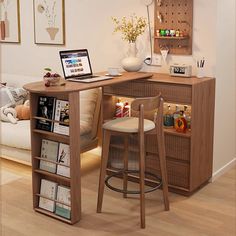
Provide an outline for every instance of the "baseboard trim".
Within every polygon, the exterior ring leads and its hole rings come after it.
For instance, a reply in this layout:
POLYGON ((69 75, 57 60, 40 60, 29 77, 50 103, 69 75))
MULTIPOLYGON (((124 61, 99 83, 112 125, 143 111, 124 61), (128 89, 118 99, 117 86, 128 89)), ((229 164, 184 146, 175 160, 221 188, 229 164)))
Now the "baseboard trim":
POLYGON ((221 168, 215 172, 213 173, 212 177, 209 181, 209 182, 213 182, 218 178, 225 173, 234 166, 236 165, 236 157, 234 157, 234 159, 229 162, 221 168))

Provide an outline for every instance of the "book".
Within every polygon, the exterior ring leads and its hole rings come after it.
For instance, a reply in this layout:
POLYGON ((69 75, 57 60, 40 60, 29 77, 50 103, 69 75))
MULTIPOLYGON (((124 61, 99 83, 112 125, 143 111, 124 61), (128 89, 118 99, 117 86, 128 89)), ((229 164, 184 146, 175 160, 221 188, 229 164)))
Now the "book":
POLYGON ((55 182, 44 179, 41 179, 40 194, 41 195, 39 201, 39 207, 46 210, 51 211, 49 212, 54 212, 55 210, 55 202, 57 191, 57 185, 59 185, 55 182), (45 197, 47 198, 44 198, 45 197))
POLYGON ((37 116, 43 118, 47 118, 45 119, 37 119, 36 124, 36 128, 39 129, 52 132, 53 128, 53 122, 51 120, 53 119, 54 115, 55 106, 56 98, 52 97, 42 96, 40 96, 38 100, 37 116), (48 119, 50 119, 49 120, 45 120, 48 119))
POLYGON ((42 139, 41 148, 41 158, 45 159, 45 162, 44 160, 40 160, 40 164, 39 168, 41 169, 52 173, 56 173, 56 169, 57 165, 58 164, 49 162, 46 160, 57 162, 58 150, 59 143, 57 142, 45 139, 42 139))
POLYGON ((57 201, 59 201, 60 202, 56 202, 55 213, 56 214, 65 218, 70 219, 71 217, 71 208, 70 206, 66 206, 69 205, 71 205, 71 200, 70 188, 62 186, 58 186, 57 193, 57 201), (64 205, 64 204, 68 204, 66 205, 64 205), (65 203, 63 204, 61 203, 65 203))
POLYGON ((68 166, 57 165, 57 174, 60 175, 67 177, 70 177, 70 146, 66 144, 62 143, 59 144, 59 149, 57 158, 57 162, 63 164, 68 166))
POLYGON ((55 122, 54 125, 53 132, 60 134, 67 135, 69 135, 69 103, 70 102, 58 99, 56 100, 55 113, 54 120, 57 121, 62 122, 64 123, 59 123, 55 122))

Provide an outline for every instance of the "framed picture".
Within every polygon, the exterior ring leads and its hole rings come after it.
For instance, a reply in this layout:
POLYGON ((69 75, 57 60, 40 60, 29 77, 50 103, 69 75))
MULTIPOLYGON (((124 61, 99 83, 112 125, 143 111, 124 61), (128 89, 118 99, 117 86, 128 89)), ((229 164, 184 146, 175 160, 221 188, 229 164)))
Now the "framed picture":
POLYGON ((35 43, 38 44, 47 44, 62 45, 65 43, 65 39, 64 8, 64 0, 34 0, 34 33, 35 43))
POLYGON ((20 43, 20 23, 19 4, 19 0, 0 0, 0 42, 15 43, 20 43))

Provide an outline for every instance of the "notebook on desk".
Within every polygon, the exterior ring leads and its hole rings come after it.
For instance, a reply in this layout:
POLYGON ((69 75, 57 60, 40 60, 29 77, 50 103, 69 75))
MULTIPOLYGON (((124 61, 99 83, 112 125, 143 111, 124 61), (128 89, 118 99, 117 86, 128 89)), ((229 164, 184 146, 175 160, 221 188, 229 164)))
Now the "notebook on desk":
POLYGON ((105 80, 111 79, 114 77, 106 76, 93 75, 92 70, 91 63, 89 57, 88 50, 86 49, 77 49, 79 50, 74 50, 60 51, 60 57, 64 74, 65 80, 77 82, 81 82, 88 83, 100 81, 105 80))

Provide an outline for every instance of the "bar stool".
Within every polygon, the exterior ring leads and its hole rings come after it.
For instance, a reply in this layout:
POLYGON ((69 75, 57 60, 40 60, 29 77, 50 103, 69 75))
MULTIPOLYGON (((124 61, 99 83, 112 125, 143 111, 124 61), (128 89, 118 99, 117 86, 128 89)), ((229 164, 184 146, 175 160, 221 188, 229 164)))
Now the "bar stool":
POLYGON ((103 134, 102 155, 100 173, 97 206, 97 213, 101 213, 102 207, 104 188, 105 184, 112 189, 118 192, 122 192, 125 198, 128 193, 140 193, 140 212, 141 228, 145 228, 145 192, 149 192, 153 191, 162 186, 165 210, 169 210, 168 188, 166 164, 165 148, 163 126, 163 99, 159 93, 158 97, 140 98, 134 100, 131 105, 131 110, 139 114, 138 117, 124 117, 109 121, 103 124, 103 134), (109 148, 111 135, 120 135, 124 136, 124 169, 118 172, 123 174, 123 190, 121 190, 111 186, 108 182, 110 178, 117 175, 117 173, 113 174, 105 179, 109 152, 109 148), (155 134, 157 139, 161 174, 161 179, 154 175, 160 182, 153 188, 145 191, 145 174, 149 174, 145 170, 145 146, 144 142, 146 134, 155 134), (139 181, 140 191, 127 191, 127 185, 128 173, 137 172, 132 170, 128 171, 128 161, 129 135, 137 134, 139 141, 139 181), (144 119, 145 112, 154 112, 155 114, 154 121, 144 119))

